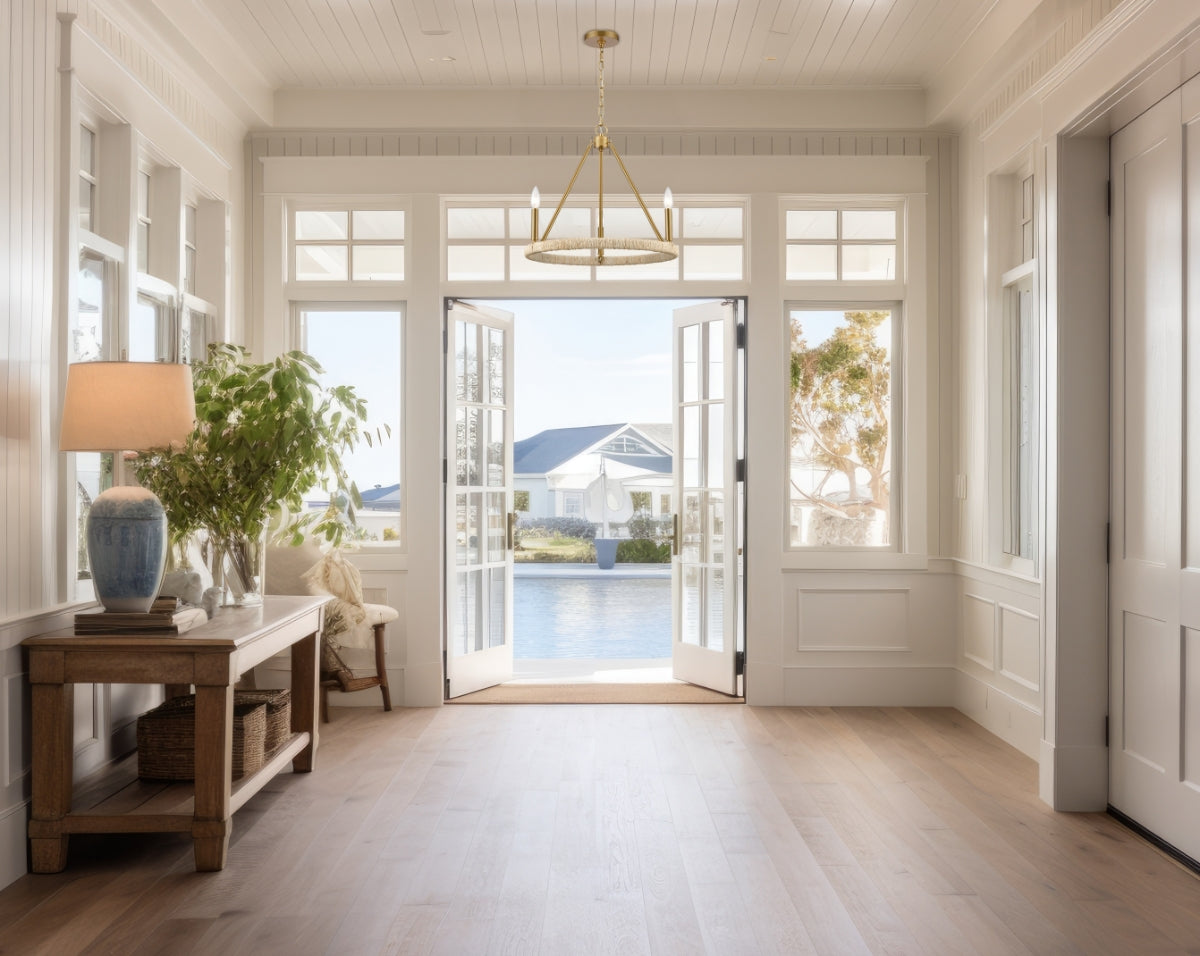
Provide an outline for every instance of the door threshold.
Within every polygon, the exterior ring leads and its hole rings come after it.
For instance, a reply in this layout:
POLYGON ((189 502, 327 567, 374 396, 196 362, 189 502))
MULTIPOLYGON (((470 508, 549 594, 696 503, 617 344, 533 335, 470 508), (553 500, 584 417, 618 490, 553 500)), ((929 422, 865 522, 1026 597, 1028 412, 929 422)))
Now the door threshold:
POLYGON ((448 700, 447 704, 706 704, 713 703, 736 704, 744 703, 744 698, 729 696, 713 690, 684 682, 672 680, 668 682, 643 681, 626 683, 613 681, 539 682, 511 681, 448 700))

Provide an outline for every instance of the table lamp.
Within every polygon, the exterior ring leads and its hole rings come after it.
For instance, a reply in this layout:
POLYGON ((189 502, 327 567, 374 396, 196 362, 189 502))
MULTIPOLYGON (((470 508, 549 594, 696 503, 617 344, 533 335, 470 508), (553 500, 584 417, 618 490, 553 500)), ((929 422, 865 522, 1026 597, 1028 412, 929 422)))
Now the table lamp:
MULTIPOLYGON (((60 451, 141 451, 180 442, 194 429, 195 407, 191 368, 188 364, 136 362, 83 362, 68 365, 60 440, 60 451)), ((161 502, 151 491, 137 486, 115 486, 101 493, 90 505, 86 527, 87 551, 97 597, 107 612, 149 612, 160 586, 167 552, 167 519, 161 502)))

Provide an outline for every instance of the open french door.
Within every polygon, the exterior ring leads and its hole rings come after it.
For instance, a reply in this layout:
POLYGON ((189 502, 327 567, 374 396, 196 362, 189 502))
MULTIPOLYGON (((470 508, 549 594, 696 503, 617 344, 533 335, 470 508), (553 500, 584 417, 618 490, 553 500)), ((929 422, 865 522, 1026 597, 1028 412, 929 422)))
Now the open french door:
POLYGON ((446 696, 452 698, 513 678, 513 520, 513 314, 454 301, 447 311, 447 418, 446 587, 447 591, 446 696))
POLYGON ((673 370, 676 527, 672 574, 673 626, 672 661, 674 678, 736 695, 740 579, 738 453, 738 399, 737 301, 704 303, 675 310, 673 328, 673 370))

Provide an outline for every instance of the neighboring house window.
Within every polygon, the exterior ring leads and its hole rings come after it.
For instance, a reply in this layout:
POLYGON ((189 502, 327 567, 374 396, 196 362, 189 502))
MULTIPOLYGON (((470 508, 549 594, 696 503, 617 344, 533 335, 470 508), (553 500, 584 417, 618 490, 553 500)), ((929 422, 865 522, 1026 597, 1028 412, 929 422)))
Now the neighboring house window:
POLYGON ((635 455, 654 455, 659 454, 637 438, 627 435, 621 435, 606 443, 600 450, 614 454, 635 455))
MULTIPOLYGON (((396 304, 306 304, 298 307, 298 347, 315 357, 325 371, 320 380, 324 387, 350 385, 367 406, 366 426, 372 437, 343 455, 343 463, 364 501, 355 513, 358 541, 396 546, 402 542, 404 527, 401 426, 402 419, 403 309, 396 304), (363 363, 364 350, 368 349, 373 361, 363 363)), ((306 497, 310 509, 321 511, 331 504, 318 490, 306 497)))
POLYGON ((584 512, 583 503, 583 494, 580 492, 564 492, 562 496, 563 511, 563 515, 569 517, 583 517, 584 512))
MULTIPOLYGON (((674 241, 680 248, 680 257, 670 262, 613 268, 553 265, 526 260, 523 250, 530 240, 531 212, 528 205, 511 206, 502 202, 475 202, 468 206, 449 203, 445 207, 446 276, 449 281, 488 281, 687 280, 716 280, 739 281, 745 277, 744 206, 727 204, 707 205, 700 201, 680 203, 677 199, 673 214, 674 241)), ((606 200, 604 215, 605 235, 638 238, 654 238, 640 206, 609 205, 606 200)), ((554 224, 551 239, 596 235, 597 213, 592 204, 565 205, 554 224)), ((558 200, 543 199, 540 227, 544 230, 558 200)), ((664 226, 663 210, 650 210, 660 229, 664 226)))
POLYGON ((660 503, 659 514, 666 515, 672 513, 672 496, 668 493, 664 493, 660 495, 660 503))
POLYGON ((292 221, 292 279, 302 282, 359 282, 402 281, 405 277, 405 211, 392 209, 340 209, 296 209, 292 221))

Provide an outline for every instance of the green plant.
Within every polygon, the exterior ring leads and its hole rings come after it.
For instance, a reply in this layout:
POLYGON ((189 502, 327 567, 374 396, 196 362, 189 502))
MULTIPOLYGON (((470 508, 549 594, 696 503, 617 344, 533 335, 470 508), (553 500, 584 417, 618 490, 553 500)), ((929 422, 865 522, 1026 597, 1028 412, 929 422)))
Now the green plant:
POLYGON ((313 357, 295 350, 267 363, 252 363, 245 348, 225 343, 210 344, 206 361, 193 365, 196 406, 196 428, 179 447, 154 449, 138 457, 133 465, 139 481, 163 501, 174 541, 183 541, 203 528, 221 547, 238 540, 259 541, 272 515, 284 516, 279 536, 291 535, 295 542, 306 532, 339 543, 354 525, 354 508, 361 505, 360 493, 347 474, 341 456, 363 439, 372 444, 372 434, 362 429, 367 406, 350 386, 323 387, 317 377, 324 371, 313 357), (317 487, 328 493, 330 507, 315 520, 304 514, 304 495, 317 487))
POLYGON ((669 563, 671 559, 671 549, 669 544, 660 544, 644 537, 634 539, 623 539, 618 543, 616 557, 617 563, 669 563))

